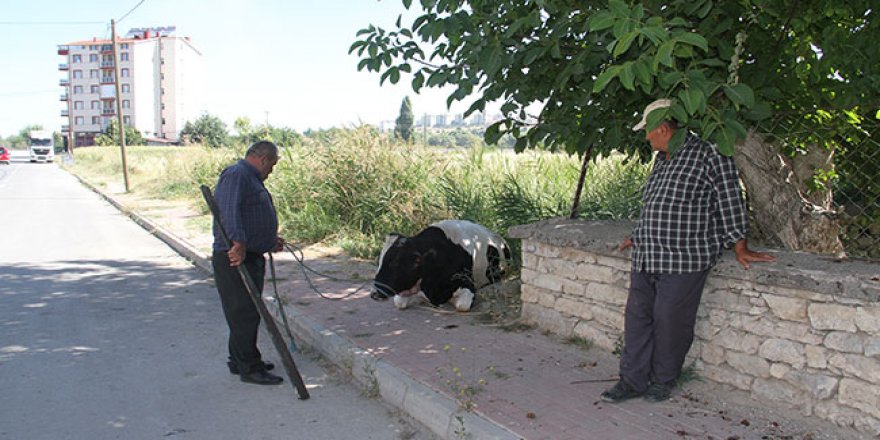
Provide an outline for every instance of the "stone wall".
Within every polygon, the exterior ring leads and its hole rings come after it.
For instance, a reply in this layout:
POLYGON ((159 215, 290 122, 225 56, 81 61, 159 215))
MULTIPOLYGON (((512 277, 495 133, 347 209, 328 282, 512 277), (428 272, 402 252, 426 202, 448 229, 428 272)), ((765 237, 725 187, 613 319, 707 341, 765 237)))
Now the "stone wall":
MULTIPOLYGON (((741 268, 728 250, 723 260, 714 268, 704 290, 695 331, 696 338, 685 365, 694 364, 700 377, 739 388, 761 403, 794 407, 809 416, 815 416, 880 436, 880 264, 854 261, 840 262, 825 257, 793 252, 770 251, 778 260, 773 263, 755 263, 749 271, 741 268)), ((621 252, 616 248, 632 229, 632 223, 557 219, 511 228, 510 236, 522 239, 522 286, 523 316, 529 322, 564 337, 581 336, 608 350, 620 349, 630 270, 629 252, 621 252)))

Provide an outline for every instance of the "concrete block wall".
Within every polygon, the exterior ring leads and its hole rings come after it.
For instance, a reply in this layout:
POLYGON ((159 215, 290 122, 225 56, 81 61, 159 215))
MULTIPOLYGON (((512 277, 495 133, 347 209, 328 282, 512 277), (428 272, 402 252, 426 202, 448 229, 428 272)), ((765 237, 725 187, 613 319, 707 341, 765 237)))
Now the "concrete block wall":
MULTIPOLYGON (((880 264, 853 261, 838 262, 824 256, 770 250, 778 259, 775 263, 753 265, 750 270, 741 269, 728 250, 726 257, 714 268, 704 290, 695 331, 696 338, 685 365, 694 363, 700 377, 743 390, 761 404, 792 406, 805 415, 818 417, 874 435, 880 435, 880 264)), ((580 220, 557 219, 511 228, 510 236, 522 239, 522 296, 524 320, 564 337, 580 336, 607 350, 615 350, 621 344, 630 271, 630 254, 616 249, 632 229, 632 223, 588 222, 580 220)))

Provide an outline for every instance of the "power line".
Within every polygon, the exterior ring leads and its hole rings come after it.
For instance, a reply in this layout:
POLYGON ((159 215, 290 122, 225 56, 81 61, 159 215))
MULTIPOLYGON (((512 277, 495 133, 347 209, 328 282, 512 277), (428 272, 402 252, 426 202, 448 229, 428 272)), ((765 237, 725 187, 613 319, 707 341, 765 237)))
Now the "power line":
POLYGON ((137 4, 130 10, 120 18, 115 21, 118 23, 125 19, 125 18, 140 6, 147 0, 139 0, 141 1, 137 4))
POLYGON ((53 93, 58 93, 57 88, 52 90, 34 91, 24 92, 20 92, 0 93, 0 97, 6 97, 23 96, 36 95, 53 93))
POLYGON ((62 21, 0 21, 0 25, 85 25, 102 24, 105 22, 89 21, 72 21, 68 22, 62 21))

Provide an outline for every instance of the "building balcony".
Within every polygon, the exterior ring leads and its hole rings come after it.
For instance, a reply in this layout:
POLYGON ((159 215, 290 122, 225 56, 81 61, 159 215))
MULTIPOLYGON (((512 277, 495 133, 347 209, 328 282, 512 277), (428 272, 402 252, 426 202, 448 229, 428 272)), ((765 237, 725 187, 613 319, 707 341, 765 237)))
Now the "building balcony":
POLYGON ((66 132, 70 131, 70 126, 68 125, 62 125, 61 128, 61 132, 64 133, 68 133, 66 132))
POLYGON ((103 61, 100 63, 100 67, 103 69, 113 69, 115 65, 113 61, 103 61))
POLYGON ((101 84, 114 84, 115 82, 113 77, 111 76, 104 76, 106 77, 101 77, 101 84))
POLYGON ((111 44, 104 44, 106 45, 101 45, 101 52, 105 54, 112 54, 113 52, 113 45, 111 44))
POLYGON ((69 79, 63 78, 59 80, 59 85, 63 87, 69 86, 69 83, 70 85, 69 79))
POLYGON ((68 117, 69 115, 69 110, 67 109, 62 109, 61 112, 60 116, 63 117, 68 117))
POLYGON ((102 108, 101 112, 102 116, 106 116, 115 115, 115 109, 113 108, 102 108))
POLYGON ((64 94, 60 95, 60 101, 68 101, 68 96, 67 94, 64 94))
POLYGON ((59 45, 58 48, 58 52, 57 50, 58 55, 68 55, 69 53, 69 46, 65 45, 59 45))
POLYGON ((69 65, 65 63, 60 63, 58 69, 62 71, 66 71, 69 70, 69 65))

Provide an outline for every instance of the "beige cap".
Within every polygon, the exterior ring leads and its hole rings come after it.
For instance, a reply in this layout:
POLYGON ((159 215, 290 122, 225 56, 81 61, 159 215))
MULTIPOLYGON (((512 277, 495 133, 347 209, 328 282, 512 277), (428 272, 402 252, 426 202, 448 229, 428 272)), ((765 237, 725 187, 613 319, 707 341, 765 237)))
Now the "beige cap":
POLYGON ((653 111, 657 109, 670 107, 672 103, 670 99, 658 99, 646 106, 644 110, 643 115, 641 121, 632 128, 633 131, 637 131, 645 128, 647 122, 647 118, 649 114, 653 111))

